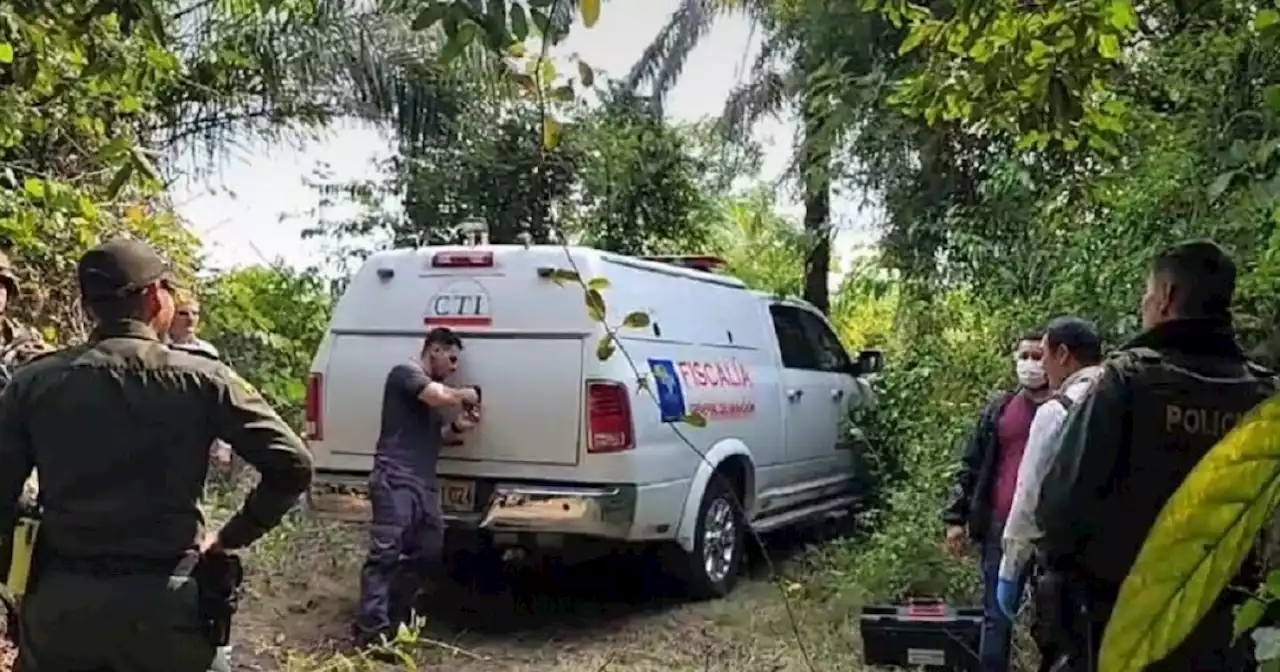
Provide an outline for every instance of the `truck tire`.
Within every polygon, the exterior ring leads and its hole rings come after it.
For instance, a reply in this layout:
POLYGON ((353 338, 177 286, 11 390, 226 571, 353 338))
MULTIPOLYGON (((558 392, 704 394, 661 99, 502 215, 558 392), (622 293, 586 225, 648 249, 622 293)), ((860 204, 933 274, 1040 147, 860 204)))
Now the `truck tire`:
POLYGON ((708 482, 700 504, 695 527, 694 547, 691 553, 679 549, 681 569, 680 573, 689 596, 699 600, 717 599, 731 592, 738 579, 745 556, 746 526, 740 503, 740 496, 733 492, 732 486, 718 471, 708 482))

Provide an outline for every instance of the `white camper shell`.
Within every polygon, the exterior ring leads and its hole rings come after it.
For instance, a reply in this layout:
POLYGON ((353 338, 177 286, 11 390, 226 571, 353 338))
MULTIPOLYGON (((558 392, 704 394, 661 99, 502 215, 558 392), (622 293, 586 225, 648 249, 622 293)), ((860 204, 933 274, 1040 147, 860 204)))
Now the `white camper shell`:
POLYGON ((374 254, 350 281, 315 358, 307 394, 308 441, 316 461, 316 482, 308 506, 316 515, 359 519, 369 514, 359 500, 372 465, 385 378, 392 366, 417 356, 427 329, 449 326, 465 343, 458 372, 450 384, 480 386, 484 420, 460 445, 444 448, 438 468, 442 503, 451 533, 472 532, 498 547, 557 548, 574 539, 616 542, 663 542, 675 551, 675 566, 699 596, 723 595, 732 587, 745 550, 745 524, 764 531, 850 507, 857 497, 859 436, 846 423, 851 405, 874 403, 869 386, 858 376, 878 370, 882 359, 873 350, 851 359, 823 316, 806 303, 749 291, 740 280, 710 272, 703 258, 639 259, 580 247, 484 245, 400 250, 374 254), (598 355, 606 330, 590 316, 582 285, 564 279, 568 271, 597 284, 607 306, 607 323, 616 328, 618 349, 602 361, 598 355), (644 327, 621 326, 624 316, 637 311, 649 316, 644 327))

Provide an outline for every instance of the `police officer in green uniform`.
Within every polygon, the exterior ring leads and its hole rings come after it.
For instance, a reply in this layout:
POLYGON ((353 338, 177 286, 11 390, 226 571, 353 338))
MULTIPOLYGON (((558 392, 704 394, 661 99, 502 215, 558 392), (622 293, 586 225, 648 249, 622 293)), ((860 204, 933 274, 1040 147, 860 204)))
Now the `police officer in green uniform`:
MULTIPOLYGON (((1197 241, 1175 246, 1158 255, 1151 266, 1141 309, 1144 331, 1107 360, 1099 381, 1064 424, 1055 461, 1045 479, 1037 515, 1044 533, 1039 550, 1055 580, 1048 584, 1063 586, 1066 639, 1076 645, 1061 670, 1093 670, 1103 633, 1120 588, 1161 508, 1204 454, 1245 414, 1277 391, 1273 374, 1249 362, 1237 343, 1230 313, 1236 282, 1236 265, 1216 243, 1197 241)), ((1232 647, 1232 606, 1239 595, 1228 589, 1189 638, 1165 659, 1147 669, 1173 672, 1251 670, 1247 645, 1232 647)), ((1256 568, 1235 578, 1241 586, 1256 581, 1256 568)))
POLYGON ((116 238, 84 254, 78 265, 81 298, 98 323, 87 344, 46 355, 19 369, 0 397, 0 530, 13 530, 16 504, 23 482, 36 464, 40 469, 42 517, 34 575, 23 603, 19 669, 25 671, 199 672, 230 669, 219 655, 197 600, 200 587, 187 571, 194 558, 223 558, 225 551, 245 547, 277 525, 311 482, 313 464, 302 442, 249 384, 223 364, 200 354, 170 349, 159 340, 173 314, 172 283, 167 264, 144 242, 116 238), (242 506, 216 533, 207 534, 199 503, 206 474, 208 447, 215 438, 224 438, 245 461, 259 470, 262 479, 242 506))

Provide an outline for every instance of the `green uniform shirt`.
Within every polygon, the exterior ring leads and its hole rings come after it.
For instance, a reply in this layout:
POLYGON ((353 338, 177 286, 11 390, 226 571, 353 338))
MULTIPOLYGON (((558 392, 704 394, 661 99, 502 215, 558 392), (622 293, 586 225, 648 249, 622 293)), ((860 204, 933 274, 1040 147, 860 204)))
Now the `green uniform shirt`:
POLYGON ((0 397, 0 531, 11 531, 24 481, 38 464, 42 514, 41 544, 48 552, 67 557, 108 556, 170 559, 193 547, 203 535, 204 521, 199 505, 208 466, 208 447, 215 438, 226 440, 241 457, 259 471, 262 479, 222 530, 222 543, 230 549, 246 546, 275 526, 311 483, 312 459, 300 439, 253 388, 224 363, 165 346, 147 324, 126 321, 99 326, 87 344, 45 355, 18 369, 0 397))

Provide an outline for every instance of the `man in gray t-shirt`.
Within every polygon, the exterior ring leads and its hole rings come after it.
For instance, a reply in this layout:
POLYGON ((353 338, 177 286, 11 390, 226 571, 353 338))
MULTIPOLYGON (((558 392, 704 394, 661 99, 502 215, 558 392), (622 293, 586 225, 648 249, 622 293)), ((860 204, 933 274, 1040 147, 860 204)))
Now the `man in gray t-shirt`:
POLYGON ((357 646, 375 645, 381 636, 393 638, 396 625, 407 616, 415 595, 441 557, 444 526, 436 480, 436 468, 441 445, 469 431, 479 420, 479 393, 473 388, 452 388, 441 382, 454 373, 462 346, 460 339, 448 329, 439 328, 428 332, 418 359, 395 366, 389 373, 384 386, 380 429, 369 485, 373 514, 369 553, 361 573, 361 594, 356 627, 357 646), (449 425, 444 425, 440 410, 446 407, 463 408, 463 413, 449 425))

